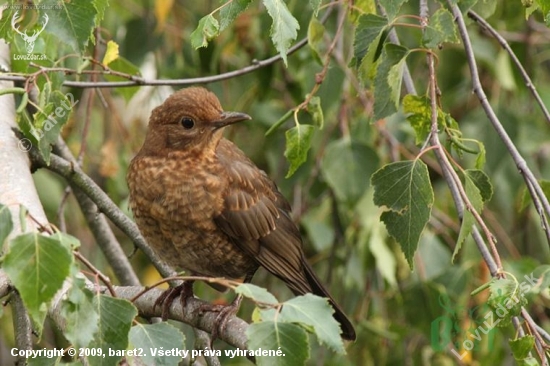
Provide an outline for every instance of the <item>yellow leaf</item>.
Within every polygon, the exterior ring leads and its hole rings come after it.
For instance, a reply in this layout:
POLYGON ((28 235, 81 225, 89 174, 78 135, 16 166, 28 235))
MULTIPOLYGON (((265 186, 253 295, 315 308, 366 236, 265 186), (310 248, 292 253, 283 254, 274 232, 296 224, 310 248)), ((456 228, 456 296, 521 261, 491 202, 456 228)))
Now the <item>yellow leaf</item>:
POLYGON ((119 56, 119 47, 117 43, 111 40, 107 43, 107 49, 104 56, 102 63, 105 66, 117 59, 119 56))
POLYGON ((174 0, 156 0, 155 3, 155 15, 157 22, 157 31, 163 30, 168 15, 170 12, 174 2, 174 0))

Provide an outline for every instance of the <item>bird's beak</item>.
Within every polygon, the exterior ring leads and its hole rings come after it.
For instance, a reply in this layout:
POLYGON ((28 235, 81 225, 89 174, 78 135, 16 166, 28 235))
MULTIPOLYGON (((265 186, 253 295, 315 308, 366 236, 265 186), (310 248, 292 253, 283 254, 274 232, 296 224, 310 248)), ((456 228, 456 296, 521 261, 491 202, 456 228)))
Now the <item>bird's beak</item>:
POLYGON ((251 118, 250 116, 244 113, 236 112, 222 112, 221 114, 221 118, 218 120, 213 122, 212 124, 214 125, 215 129, 218 129, 234 123, 246 120, 250 120, 251 118))

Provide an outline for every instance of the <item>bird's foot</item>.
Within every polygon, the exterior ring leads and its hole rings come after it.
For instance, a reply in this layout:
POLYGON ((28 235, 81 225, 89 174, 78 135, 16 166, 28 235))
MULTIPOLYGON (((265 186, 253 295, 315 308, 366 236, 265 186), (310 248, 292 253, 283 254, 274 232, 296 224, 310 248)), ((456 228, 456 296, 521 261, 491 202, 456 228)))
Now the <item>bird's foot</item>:
POLYGON ((162 306, 162 311, 161 316, 163 321, 167 321, 170 307, 175 299, 179 296, 182 309, 186 306, 187 299, 194 296, 193 291, 193 281, 184 281, 183 283, 175 287, 170 288, 165 291, 159 296, 155 302, 153 310, 158 306, 162 306))
POLYGON ((242 299, 242 295, 238 295, 229 305, 222 305, 206 304, 199 306, 199 313, 210 312, 219 312, 214 322, 214 325, 211 336, 211 349, 215 339, 217 339, 220 333, 224 332, 231 317, 237 313, 240 307, 242 299))

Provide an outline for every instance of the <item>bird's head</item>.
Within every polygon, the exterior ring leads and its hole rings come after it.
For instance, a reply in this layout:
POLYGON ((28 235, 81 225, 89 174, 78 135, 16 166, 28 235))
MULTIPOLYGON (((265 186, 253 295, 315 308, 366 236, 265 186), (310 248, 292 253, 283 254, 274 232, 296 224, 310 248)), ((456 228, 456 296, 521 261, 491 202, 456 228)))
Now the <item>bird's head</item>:
POLYGON ((190 87, 178 91, 170 96, 164 103, 154 109, 150 119, 146 138, 143 148, 148 152, 171 150, 215 149, 222 136, 222 127, 241 121, 252 119, 247 114, 236 112, 227 112, 223 110, 217 97, 213 93, 202 87, 190 87))

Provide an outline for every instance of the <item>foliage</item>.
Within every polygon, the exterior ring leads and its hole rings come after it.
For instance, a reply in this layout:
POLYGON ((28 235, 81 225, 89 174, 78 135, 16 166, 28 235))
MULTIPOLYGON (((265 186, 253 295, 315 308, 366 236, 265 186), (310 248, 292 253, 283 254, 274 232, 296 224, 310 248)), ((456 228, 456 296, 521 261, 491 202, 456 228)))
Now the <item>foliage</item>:
MULTIPOLYGON (((130 160, 140 146, 150 112, 173 90, 168 81, 179 80, 178 85, 207 82, 228 110, 246 111, 255 121, 234 127, 227 133, 273 179, 293 205, 295 217, 301 225, 306 253, 357 327, 358 342, 344 345, 327 301, 309 294, 284 300, 286 289, 261 272, 254 281, 270 290, 249 284, 228 286, 249 300, 238 315, 252 320, 246 332, 249 350, 280 350, 284 357, 256 356, 258 365, 344 364, 451 364, 453 360, 467 364, 539 364, 545 355, 535 347, 542 339, 533 324, 549 329, 543 308, 548 306, 549 267, 542 264, 550 261, 548 217, 548 131, 550 120, 541 107, 550 100, 546 67, 550 7, 545 0, 507 2, 466 0, 430 1, 379 0, 338 1, 230 0, 218 2, 132 1, 34 1, 40 7, 19 8, 22 2, 11 0, 1 11, 0 36, 10 43, 12 75, 19 78, 15 87, 0 92, 16 95, 18 125, 22 133, 48 163, 57 152, 51 147, 63 137, 84 168, 120 209, 127 212, 125 173, 130 160), (46 14, 49 20, 28 53, 28 42, 12 28, 13 19, 29 35, 44 25, 46 14), (508 38, 511 54, 492 37, 485 20, 508 38), (525 80, 520 65, 535 83, 525 80)), ((90 352, 83 357, 89 364, 116 365, 124 355, 109 350, 158 349, 198 350, 189 327, 174 323, 149 324, 139 316, 137 304, 99 291, 90 283, 119 280, 99 252, 74 199, 63 199, 66 184, 43 170, 35 174, 36 187, 50 221, 61 228, 41 227, 41 232, 25 231, 25 217, 21 218, 22 233, 15 231, 8 201, 0 203, 1 268, 18 291, 34 325, 36 348, 86 348, 90 352), (58 302, 64 325, 55 340, 46 314, 58 302), (98 272, 83 270, 81 256, 92 262, 98 272)), ((177 365, 180 355, 149 353, 124 354, 129 363, 177 365)), ((142 253, 130 258, 143 284, 152 286, 160 277, 142 253)), ((223 349, 222 364, 245 362, 245 356, 232 357, 230 345, 217 341, 211 351, 223 349)), ((0 330, 9 347, 15 347, 9 316, 0 317, 0 330)), ((228 298, 199 286, 198 297, 225 304, 228 298)), ((32 363, 60 364, 76 358, 36 359, 32 363)), ((130 239, 116 233, 126 253, 133 251, 130 239)))

